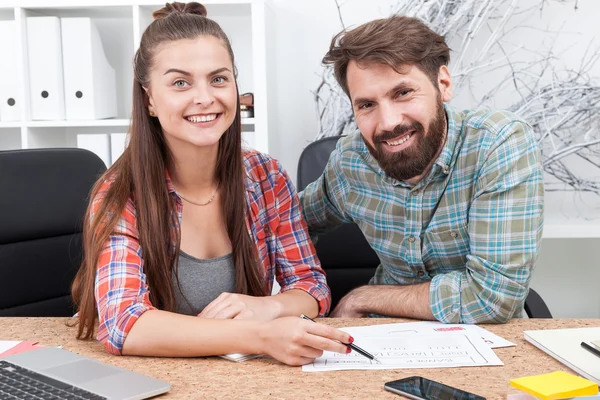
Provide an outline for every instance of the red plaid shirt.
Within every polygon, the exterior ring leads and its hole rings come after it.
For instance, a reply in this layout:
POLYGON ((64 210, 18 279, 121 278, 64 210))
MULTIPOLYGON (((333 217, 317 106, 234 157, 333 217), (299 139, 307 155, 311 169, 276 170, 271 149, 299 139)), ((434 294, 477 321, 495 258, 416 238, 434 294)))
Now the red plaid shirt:
MULTIPOLYGON (((303 290, 312 295, 319 303, 319 313, 322 317, 329 311, 331 295, 302 215, 300 203, 294 187, 287 174, 278 162, 263 154, 255 152, 248 152, 244 154, 246 198, 246 221, 248 230, 256 245, 260 261, 265 270, 265 287, 270 294, 275 276, 281 287, 281 292, 293 289, 303 290)), ((143 252, 140 246, 136 220, 136 210, 134 200, 130 197, 114 230, 100 253, 95 283, 95 294, 99 318, 99 326, 97 337, 111 353, 120 354, 126 337, 134 323, 146 310, 155 309, 149 299, 149 290, 143 269, 143 252)), ((167 172, 166 183, 170 195, 176 197, 178 218, 181 222, 183 203, 176 193, 167 172)), ((109 179, 101 188, 92 203, 92 218, 111 183, 109 179)))

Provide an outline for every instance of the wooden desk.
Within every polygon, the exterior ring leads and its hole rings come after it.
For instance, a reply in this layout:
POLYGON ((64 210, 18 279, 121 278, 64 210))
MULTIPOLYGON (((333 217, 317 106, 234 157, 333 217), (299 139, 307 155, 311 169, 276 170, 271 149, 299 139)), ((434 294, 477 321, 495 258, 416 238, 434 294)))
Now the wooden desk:
MULTIPOLYGON (((0 340, 38 340, 42 345, 57 346, 61 345, 66 349, 111 364, 167 381, 173 385, 171 391, 159 399, 210 399, 214 398, 275 399, 352 399, 399 398, 383 389, 383 383, 413 375, 419 375, 494 399, 506 399, 507 393, 516 393, 509 385, 509 379, 559 370, 570 371, 566 367, 536 348, 524 341, 522 331, 532 329, 550 329, 600 326, 600 320, 550 319, 516 319, 505 325, 484 325, 485 328, 517 344, 516 347, 496 349, 496 353, 505 365, 501 367, 482 367, 406 370, 339 371, 316 373, 303 373, 299 367, 289 367, 269 358, 251 360, 244 363, 235 363, 217 357, 184 359, 129 357, 121 357, 110 355, 99 342, 79 341, 74 338, 75 330, 66 326, 67 318, 0 318, 0 340)), ((355 326, 399 322, 407 322, 399 319, 328 319, 320 321, 336 327, 355 326)))

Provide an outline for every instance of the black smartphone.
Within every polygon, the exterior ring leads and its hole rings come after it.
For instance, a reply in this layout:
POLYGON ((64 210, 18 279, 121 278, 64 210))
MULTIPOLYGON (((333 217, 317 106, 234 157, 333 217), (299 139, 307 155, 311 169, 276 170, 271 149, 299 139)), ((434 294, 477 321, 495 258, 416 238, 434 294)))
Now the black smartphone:
POLYGON ((422 377, 414 376, 385 383, 384 388, 389 391, 402 395, 411 399, 426 400, 485 400, 484 397, 455 388, 422 377))

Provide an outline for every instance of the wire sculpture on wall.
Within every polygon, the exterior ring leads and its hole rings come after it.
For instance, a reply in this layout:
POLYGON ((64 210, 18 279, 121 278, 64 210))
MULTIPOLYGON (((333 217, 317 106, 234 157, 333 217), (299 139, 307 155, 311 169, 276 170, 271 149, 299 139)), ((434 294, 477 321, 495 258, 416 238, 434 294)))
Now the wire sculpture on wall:
MULTIPOLYGON (((544 170, 555 179, 546 182, 546 191, 563 191, 590 192, 600 196, 600 179, 592 177, 583 177, 570 167, 568 160, 573 157, 579 158, 588 170, 592 168, 600 174, 600 85, 590 75, 590 70, 600 57, 600 50, 589 47, 577 70, 559 66, 551 45, 546 48, 528 49, 520 45, 516 46, 507 39, 507 33, 515 28, 515 19, 533 9, 518 8, 517 0, 396 0, 389 13, 418 17, 436 32, 444 36, 455 54, 451 64, 454 92, 468 91, 473 93, 472 79, 490 71, 503 71, 506 75, 498 80, 498 84, 482 95, 472 95, 474 108, 492 107, 499 94, 511 91, 514 101, 503 108, 514 112, 532 125, 542 154, 544 170), (527 62, 519 56, 528 51, 527 62)), ((337 83, 331 66, 325 66, 321 74, 321 82, 313 93, 319 121, 319 132, 316 138, 349 134, 356 130, 350 101, 337 83)), ((577 11, 577 0, 535 0, 534 9, 542 10, 547 2, 572 3, 577 11)), ((335 0, 342 28, 345 28, 339 1, 335 0)))

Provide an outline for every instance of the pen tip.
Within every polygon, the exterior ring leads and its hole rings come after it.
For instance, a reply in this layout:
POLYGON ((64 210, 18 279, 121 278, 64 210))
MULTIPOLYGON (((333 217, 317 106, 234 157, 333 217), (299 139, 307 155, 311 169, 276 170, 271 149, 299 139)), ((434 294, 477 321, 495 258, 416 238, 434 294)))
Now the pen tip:
POLYGON ((376 358, 373 358, 373 362, 374 361, 379 364, 382 364, 380 360, 376 358))

